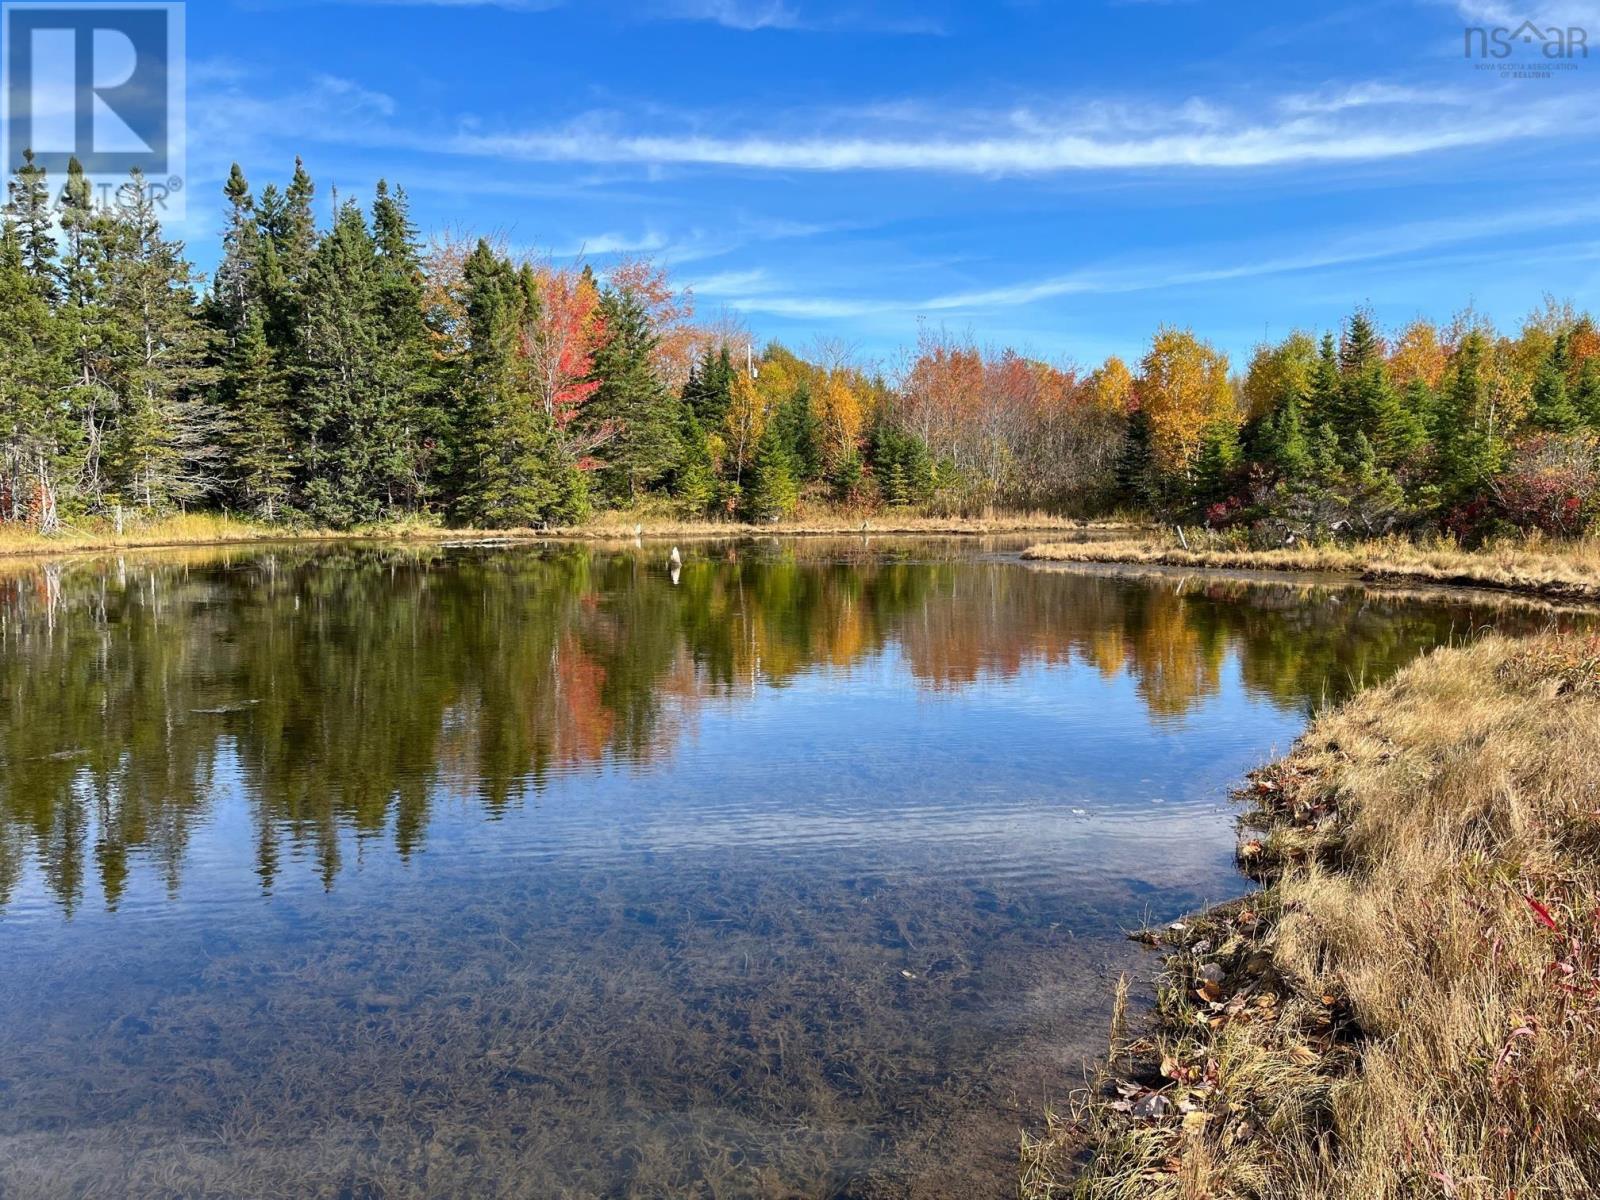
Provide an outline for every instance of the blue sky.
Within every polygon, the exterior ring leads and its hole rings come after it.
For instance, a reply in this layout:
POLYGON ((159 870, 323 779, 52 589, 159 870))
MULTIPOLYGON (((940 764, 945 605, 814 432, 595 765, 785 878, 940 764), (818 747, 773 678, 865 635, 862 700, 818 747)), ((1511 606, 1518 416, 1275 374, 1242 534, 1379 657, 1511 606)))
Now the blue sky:
MULTIPOLYGON (((1600 259, 1600 0, 1379 2, 1328 7, 1215 0, 927 1, 787 0, 210 0, 188 5, 190 190, 184 234, 201 269, 212 266, 226 165, 238 159, 256 186, 284 178, 299 152, 318 181, 325 216, 330 186, 365 199, 380 175, 408 188, 422 228, 501 233, 514 246, 605 265, 618 251, 652 254, 694 287, 701 315, 734 312, 757 334, 805 347, 817 336, 841 339, 865 358, 891 359, 925 320, 1049 358, 1091 365, 1110 352, 1133 356, 1158 322, 1190 325, 1238 357, 1265 334, 1328 326, 1358 303, 1393 325, 1420 313, 1444 320, 1466 303, 1513 324, 1547 292, 1595 306, 1600 259), (1595 56, 1549 78, 1516 78, 1463 57, 1465 24, 1518 25, 1524 17, 1592 30, 1595 56)), ((1512 62, 1538 65, 1539 55, 1519 46, 1512 62)))

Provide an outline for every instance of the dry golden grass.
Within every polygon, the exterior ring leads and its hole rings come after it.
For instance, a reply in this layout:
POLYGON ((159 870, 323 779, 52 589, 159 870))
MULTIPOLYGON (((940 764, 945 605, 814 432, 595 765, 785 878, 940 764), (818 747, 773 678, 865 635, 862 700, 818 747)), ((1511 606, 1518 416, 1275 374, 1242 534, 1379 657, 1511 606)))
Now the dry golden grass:
POLYGON ((1600 599, 1600 539, 1561 542, 1536 539, 1497 543, 1478 550, 1465 550, 1449 542, 1422 544, 1398 537, 1345 545, 1315 545, 1265 550, 1237 549, 1222 541, 1209 542, 1203 531, 1189 535, 1188 549, 1166 534, 1137 539, 1037 545, 1025 552, 1025 557, 1037 561, 1092 563, 1123 563, 1188 567, 1358 574, 1370 581, 1423 583, 1490 588, 1569 599, 1600 599))
POLYGON ((0 556, 36 556, 94 550, 235 544, 260 541, 391 540, 395 541, 588 539, 605 540, 642 537, 717 538, 755 535, 798 536, 856 533, 954 536, 1130 528, 1124 521, 1088 522, 1042 513, 998 513, 982 518, 921 516, 913 512, 861 512, 821 509, 800 512, 794 520, 768 524, 688 520, 642 512, 607 512, 585 525, 563 528, 486 530, 447 526, 423 517, 340 530, 266 524, 224 515, 204 513, 179 514, 142 523, 130 521, 119 536, 108 520, 82 521, 47 537, 24 527, 0 523, 0 556))
POLYGON ((1104 1080, 1049 1137, 1026 1146, 1023 1197, 1172 1198, 1555 1200, 1600 1194, 1600 640, 1547 635, 1522 641, 1491 638, 1465 649, 1440 650, 1316 722, 1289 758, 1255 776, 1240 858, 1266 881, 1259 894, 1157 935, 1172 948, 1153 1033, 1121 1048, 1127 1082, 1104 1080))

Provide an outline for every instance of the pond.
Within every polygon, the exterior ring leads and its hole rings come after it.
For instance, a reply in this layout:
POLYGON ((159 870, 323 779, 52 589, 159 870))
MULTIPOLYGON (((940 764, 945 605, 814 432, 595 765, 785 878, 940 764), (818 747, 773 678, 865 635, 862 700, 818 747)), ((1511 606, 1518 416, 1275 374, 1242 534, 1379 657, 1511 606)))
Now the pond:
POLYGON ((1240 892, 1228 791, 1246 771, 1289 746, 1312 712, 1445 641, 1551 621, 1540 609, 1322 584, 1030 568, 1007 543, 856 541, 693 543, 675 573, 660 546, 257 547, 0 567, 0 1196, 1002 1197, 1014 1194, 1017 1135, 1068 1094, 1104 1043, 1116 976, 1152 965, 1124 932, 1240 892))

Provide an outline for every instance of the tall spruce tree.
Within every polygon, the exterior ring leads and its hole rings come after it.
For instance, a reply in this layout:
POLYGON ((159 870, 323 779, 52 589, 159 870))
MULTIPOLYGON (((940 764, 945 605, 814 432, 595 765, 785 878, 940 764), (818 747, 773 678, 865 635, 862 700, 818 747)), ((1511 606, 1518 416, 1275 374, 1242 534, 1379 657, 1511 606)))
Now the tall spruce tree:
POLYGON ((1533 383, 1531 395, 1532 407, 1528 420, 1536 428, 1556 432, 1570 432, 1581 423, 1580 413, 1568 393, 1567 384, 1568 369, 1568 336, 1564 330, 1556 336, 1551 350, 1541 363, 1533 383))
POLYGON ((301 444, 299 485, 307 513, 316 521, 339 527, 375 520, 390 512, 388 478, 381 448, 384 425, 392 409, 394 380, 388 366, 383 327, 378 315, 378 269, 376 248, 361 211, 353 201, 342 205, 311 261, 303 298, 304 318, 299 333, 301 393, 296 397, 297 435, 301 444))
POLYGON ((67 379, 61 330, 40 283, 31 270, 21 231, 8 217, 0 228, 0 521, 26 523, 48 533, 58 525, 58 470, 72 429, 61 399, 67 379))
POLYGON ((630 291, 607 289, 602 294, 599 312, 607 337, 593 359, 594 394, 583 408, 581 419, 588 427, 608 426, 616 431, 604 451, 604 465, 598 474, 605 498, 614 503, 627 502, 670 475, 680 456, 681 401, 665 388, 652 361, 657 341, 641 298, 630 291))
POLYGON ((8 184, 7 220, 14 233, 23 270, 44 298, 52 304, 58 299, 58 248, 54 232, 55 218, 53 213, 47 173, 37 162, 32 149, 24 152, 22 163, 8 184))
POLYGON ((533 526, 580 519, 587 507, 585 482, 563 450, 550 417, 545 412, 520 345, 523 331, 535 324, 540 301, 536 278, 530 268, 515 269, 481 239, 463 267, 469 345, 461 378, 457 491, 452 508, 458 519, 485 527, 533 526))
POLYGON ((114 364, 133 348, 127 341, 129 324, 112 322, 107 299, 109 264, 118 251, 119 226, 114 214, 95 208, 91 185, 78 159, 71 159, 61 198, 60 314, 71 372, 68 404, 77 432, 76 492, 80 503, 91 510, 104 509, 110 486, 106 471, 107 442, 121 417, 110 377, 114 364))
POLYGON ((289 512, 294 465, 287 379, 267 338, 264 309, 259 305, 248 310, 243 328, 232 343, 223 365, 224 387, 228 408, 222 415, 228 495, 245 511, 268 522, 283 519, 289 512))
POLYGON ((213 286, 210 306, 212 322, 230 341, 240 333, 249 313, 261 302, 261 252, 262 238, 254 199, 242 168, 234 163, 224 189, 228 210, 223 237, 223 254, 217 270, 213 286))
POLYGON ((218 488, 223 467, 220 429, 205 394, 217 375, 208 365, 214 335, 196 306, 195 278, 180 242, 165 238, 146 179, 137 171, 119 191, 115 213, 108 216, 111 249, 105 264, 105 305, 118 354, 107 371, 116 400, 116 418, 107 438, 107 478, 119 501, 150 511, 196 503, 218 488))
POLYGON ((791 459, 780 430, 774 425, 769 425, 758 444, 757 451, 746 478, 743 493, 743 505, 747 519, 757 522, 773 522, 792 515, 798 500, 798 486, 794 477, 791 459))
POLYGON ((721 429, 731 403, 734 372, 729 349, 725 344, 716 348, 708 348, 703 355, 693 366, 683 392, 683 399, 702 429, 721 429))
POLYGON ((433 354, 423 312, 424 278, 417 232, 410 219, 408 201, 403 189, 391 192, 386 181, 378 182, 371 223, 377 254, 376 296, 377 316, 388 352, 386 366, 393 377, 394 404, 379 451, 381 472, 387 476, 389 490, 405 508, 419 509, 435 486, 436 448, 445 430, 439 399, 439 382, 433 371, 433 354))

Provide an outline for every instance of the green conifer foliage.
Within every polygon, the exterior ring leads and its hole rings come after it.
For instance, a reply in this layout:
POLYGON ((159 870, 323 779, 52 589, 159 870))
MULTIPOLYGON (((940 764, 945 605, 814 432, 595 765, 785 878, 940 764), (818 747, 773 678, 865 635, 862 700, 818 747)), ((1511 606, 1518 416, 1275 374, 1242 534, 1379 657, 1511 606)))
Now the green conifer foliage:
POLYGON ((681 401, 666 390, 654 366, 653 355, 657 342, 641 299, 629 292, 608 290, 601 295, 600 313, 607 339, 595 355, 592 372, 597 388, 581 414, 588 427, 603 426, 615 431, 602 450, 603 465, 598 473, 603 496, 610 503, 629 502, 670 476, 680 457, 681 401))

